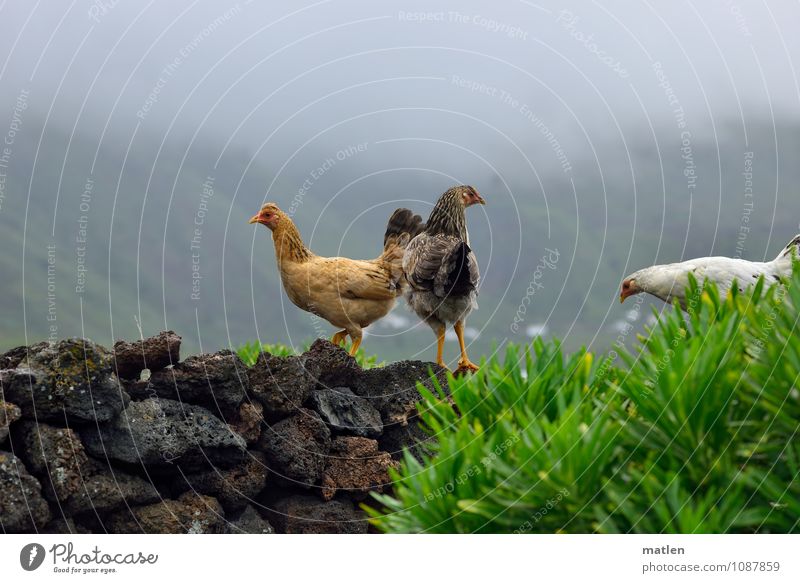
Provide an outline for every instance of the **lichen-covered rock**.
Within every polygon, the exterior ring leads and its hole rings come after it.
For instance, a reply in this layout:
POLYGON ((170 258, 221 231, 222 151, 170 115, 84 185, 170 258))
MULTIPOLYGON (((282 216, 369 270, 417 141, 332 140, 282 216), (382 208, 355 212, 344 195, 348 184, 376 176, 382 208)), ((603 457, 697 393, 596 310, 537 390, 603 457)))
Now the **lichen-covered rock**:
POLYGON ((135 342, 118 341, 114 345, 113 350, 115 358, 116 372, 120 378, 129 379, 138 379, 142 370, 148 369, 153 373, 169 366, 177 364, 180 359, 180 349, 182 338, 173 331, 164 331, 155 336, 135 342))
POLYGON ((352 387, 353 383, 360 377, 362 370, 355 359, 346 350, 323 339, 317 339, 303 356, 307 366, 314 376, 319 389, 342 387, 352 387))
POLYGON ((61 506, 64 512, 70 516, 90 513, 102 516, 124 508, 153 503, 161 499, 159 492, 153 484, 137 476, 131 475, 114 468, 106 467, 101 463, 91 459, 88 473, 80 489, 65 500, 61 506))
POLYGON ((203 473, 190 475, 185 477, 185 486, 198 493, 214 495, 228 513, 239 511, 251 503, 255 498, 265 487, 268 475, 267 464, 265 455, 259 452, 248 452, 248 459, 242 464, 230 469, 224 470, 213 469, 203 473))
POLYGON ((341 490, 356 494, 365 494, 371 491, 382 492, 384 486, 390 483, 388 468, 397 466, 388 453, 378 451, 378 441, 359 437, 338 437, 332 441, 329 455, 326 462, 322 484, 322 495, 325 500, 330 500, 341 490))
POLYGON ((83 444, 73 429, 53 427, 43 423, 24 421, 15 433, 14 445, 30 471, 40 479, 45 496, 52 501, 63 502, 82 488, 84 480, 89 477, 89 459, 84 449, 83 444))
POLYGON ((233 417, 246 395, 248 376, 247 368, 238 356, 229 350, 223 350, 217 353, 192 356, 171 368, 152 373, 145 390, 151 396, 177 400, 181 402, 202 406, 223 419, 233 417))
POLYGON ((283 357, 275 357, 262 353, 248 372, 250 389, 253 398, 263 405, 265 413, 273 416, 284 417, 296 413, 302 406, 316 384, 316 379, 306 366, 306 358, 297 356, 283 357))
POLYGON ((21 418, 21 410, 15 404, 0 400, 0 445, 4 442, 8 436, 10 425, 21 418))
POLYGON ((104 523, 110 533, 123 534, 221 534, 226 532, 227 525, 222 508, 217 500, 212 497, 199 495, 188 491, 176 500, 167 500, 151 505, 138 507, 114 514, 104 523))
POLYGON ((296 495, 278 501, 270 513, 270 521, 279 533, 294 534, 365 534, 368 529, 368 523, 363 513, 355 509, 352 503, 346 500, 336 500, 328 502, 324 502, 315 497, 302 495, 296 495))
POLYGON ((372 405, 380 411, 385 428, 394 424, 407 425, 409 420, 417 416, 416 405, 421 399, 416 383, 421 382, 425 387, 435 393, 430 375, 431 370, 438 380, 443 389, 447 392, 446 370, 435 364, 418 361, 403 361, 382 367, 366 370, 352 383, 348 385, 354 393, 369 400, 372 405))
POLYGON ((20 459, 8 452, 0 451, 0 526, 2 531, 8 534, 19 533, 38 532, 42 530, 50 520, 51 516, 49 508, 41 492, 41 485, 28 471, 20 459))
POLYGON ((16 348, 11 358, 7 352, 4 358, 11 364, 16 364, 15 368, 0 371, 0 384, 3 388, 4 398, 20 407, 23 417, 40 421, 58 420, 63 423, 65 415, 72 422, 104 422, 110 420, 122 410, 130 400, 112 370, 112 356, 107 350, 89 340, 77 339, 67 339, 52 345, 45 343, 30 346, 24 353, 16 348))
POLYGON ((238 417, 233 421, 228 423, 232 429, 244 439, 248 445, 252 445, 258 442, 262 432, 263 420, 263 406, 260 402, 244 402, 239 408, 238 417))
POLYGON ((262 517, 253 507, 248 505, 238 517, 231 520, 228 525, 228 532, 232 534, 274 534, 274 529, 267 520, 262 517))
POLYGON ((363 437, 377 437, 384 431, 380 413, 366 399, 359 397, 346 387, 339 387, 332 389, 324 389, 313 392, 310 399, 313 409, 317 411, 325 422, 335 431, 344 432, 363 437))
POLYGON ((275 475, 279 483, 304 487, 311 487, 320 480, 330 446, 330 431, 316 412, 308 409, 300 409, 296 415, 278 422, 263 431, 258 448, 265 453, 270 471, 275 475))
POLYGON ((91 455, 103 459, 107 456, 111 459, 130 464, 141 464, 162 468, 174 467, 190 472, 204 468, 209 464, 221 467, 230 467, 241 463, 245 455, 246 445, 243 439, 232 431, 226 424, 203 408, 166 399, 149 399, 139 402, 134 402, 120 415, 111 422, 97 427, 86 427, 82 429, 81 436, 87 450, 91 455))

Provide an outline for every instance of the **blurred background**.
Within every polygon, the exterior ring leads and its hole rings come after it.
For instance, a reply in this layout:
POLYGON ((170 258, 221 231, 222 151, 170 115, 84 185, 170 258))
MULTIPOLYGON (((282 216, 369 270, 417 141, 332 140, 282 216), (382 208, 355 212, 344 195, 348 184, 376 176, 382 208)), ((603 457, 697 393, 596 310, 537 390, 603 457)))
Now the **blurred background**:
MULTIPOLYGON (((246 222, 266 200, 291 211, 309 247, 321 255, 378 256, 387 217, 400 205, 426 216, 440 193, 456 183, 473 184, 489 204, 468 214, 471 239, 483 269, 480 308, 468 321, 473 357, 540 335, 561 338, 570 349, 586 344, 599 351, 633 339, 662 304, 641 298, 619 305, 619 281, 640 267, 712 254, 771 260, 800 229, 800 37, 800 3, 787 1, 631 2, 320 1, 315 3, 227 1, 38 0, 0 5, 0 348, 79 335, 107 344, 172 328, 184 337, 185 353, 234 347, 253 339, 301 346, 334 330, 291 305, 281 290, 269 231, 246 222)), ((364 348, 382 359, 434 358, 433 335, 399 302, 395 312, 369 329, 364 348)))

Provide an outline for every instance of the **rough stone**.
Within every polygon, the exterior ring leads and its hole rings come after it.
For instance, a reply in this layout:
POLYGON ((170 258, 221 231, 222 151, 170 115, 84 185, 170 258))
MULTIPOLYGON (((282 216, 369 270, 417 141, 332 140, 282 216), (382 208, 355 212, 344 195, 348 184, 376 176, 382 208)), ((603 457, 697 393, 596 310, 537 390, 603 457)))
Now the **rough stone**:
POLYGON ((383 433, 383 425, 380 414, 367 400, 357 396, 349 389, 345 387, 319 390, 313 392, 310 399, 312 406, 320 415, 325 422, 335 431, 345 432, 363 437, 377 437, 383 433))
POLYGON ((134 342, 120 341, 114 344, 113 350, 115 357, 116 372, 120 378, 129 379, 138 379, 141 372, 146 369, 155 372, 179 362, 180 356, 181 337, 172 331, 164 331, 153 337, 134 342))
POLYGON ((53 345, 42 343, 29 347, 24 354, 19 350, 10 358, 7 352, 4 358, 11 364, 16 363, 16 368, 0 371, 0 385, 3 389, 5 399, 19 406, 25 418, 34 418, 40 421, 56 420, 63 423, 66 417, 71 422, 106 422, 118 414, 130 400, 112 370, 112 356, 107 350, 89 340, 77 339, 67 339, 53 345))
POLYGON ((8 436, 10 425, 21 418, 21 412, 20 408, 13 404, 0 400, 0 445, 4 442, 8 436))
POLYGON ((231 520, 228 525, 230 534, 274 534, 274 529, 267 520, 260 515, 254 507, 248 505, 240 515, 236 518, 231 520))
POLYGON ((47 503, 43 497, 40 484, 28 471, 22 462, 11 453, 0 451, 0 529, 7 534, 37 532, 43 529, 50 520, 51 514, 47 503))
POLYGON ((74 521, 70 518, 58 518, 47 524, 42 533, 45 534, 58 534, 62 535, 75 534, 92 534, 89 530, 80 525, 76 525, 74 521))
POLYGON ((259 452, 248 452, 249 457, 245 463, 228 470, 212 470, 199 474, 186 476, 185 485, 200 494, 210 494, 215 496, 227 512, 234 512, 239 511, 251 503, 265 487, 268 475, 267 463, 265 455, 259 452))
POLYGON ((263 404, 254 401, 242 403, 239 409, 238 418, 234 421, 230 423, 231 428, 245 440, 248 445, 252 445, 258 442, 262 432, 263 421, 263 404))
POLYGON ((15 432, 14 442, 23 460, 32 473, 38 477, 43 487, 44 494, 49 500, 62 502, 80 490, 89 473, 89 460, 82 443, 75 431, 69 428, 59 428, 40 423, 26 421, 21 423, 19 430, 15 432))
POLYGON ((339 437, 332 441, 329 455, 326 462, 322 484, 322 495, 325 500, 331 500, 338 491, 344 490, 350 493, 363 495, 371 491, 382 492, 384 487, 391 482, 388 472, 389 467, 398 467, 388 453, 378 451, 378 441, 359 437, 339 437))
POLYGON ((294 534, 366 534, 368 529, 368 522, 362 513, 356 510, 351 502, 347 500, 336 500, 328 502, 324 502, 312 496, 296 495, 278 501, 270 513, 270 521, 279 533, 294 534))
POLYGON ((246 447, 245 441, 223 422, 203 408, 166 399, 148 399, 140 402, 134 402, 118 417, 108 424, 83 429, 81 436, 88 452, 92 455, 102 459, 106 457, 130 464, 141 464, 164 468, 174 467, 190 472, 203 468, 209 464, 222 467, 230 467, 239 464, 244 458, 246 447))
POLYGON ((429 371, 432 371, 447 394, 446 370, 435 364, 418 361, 404 361, 364 371, 355 382, 350 385, 354 393, 370 401, 373 406, 380 411, 385 428, 394 424, 407 425, 409 420, 417 416, 416 404, 422 400, 417 388, 417 383, 421 382, 424 386, 435 393, 429 371))
POLYGON ((151 398, 156 396, 196 405, 202 406, 223 419, 232 418, 238 411, 240 405, 246 396, 248 379, 247 368, 238 356, 229 350, 224 350, 217 353, 193 356, 170 368, 155 372, 151 376, 145 390, 151 398))
POLYGON ((125 473, 119 470, 105 467, 99 462, 92 460, 88 476, 80 489, 64 501, 62 505, 64 512, 71 516, 81 514, 92 513, 102 516, 121 509, 155 502, 161 499, 159 492, 153 484, 139 477, 125 473))
POLYGON ((222 534, 226 532, 227 525, 222 508, 217 500, 212 497, 199 495, 188 491, 176 500, 167 500, 151 505, 138 507, 114 514, 105 522, 108 532, 118 534, 222 534))
POLYGON ((425 443, 431 441, 431 437, 420 427, 419 423, 413 421, 405 425, 395 424, 385 428, 383 435, 378 439, 380 449, 390 454, 394 460, 402 460, 404 450, 408 450, 418 461, 422 461, 422 455, 425 449, 425 443))
POLYGON ((324 467, 325 459, 330 447, 330 431, 316 412, 308 409, 300 409, 296 415, 278 422, 264 430, 258 445, 259 449, 265 453, 270 471, 275 475, 279 483, 305 487, 313 486, 320 480, 324 467))
POLYGON ((303 356, 306 360, 306 365, 312 373, 319 388, 352 387, 354 382, 361 376, 362 370, 355 359, 346 350, 323 339, 317 339, 303 356))
POLYGON ((274 357, 262 352, 248 373, 250 388, 253 398, 263 404, 265 413, 273 416, 284 417, 296 413, 302 406, 316 384, 316 380, 312 372, 306 367, 306 358, 297 356, 283 357, 274 357))

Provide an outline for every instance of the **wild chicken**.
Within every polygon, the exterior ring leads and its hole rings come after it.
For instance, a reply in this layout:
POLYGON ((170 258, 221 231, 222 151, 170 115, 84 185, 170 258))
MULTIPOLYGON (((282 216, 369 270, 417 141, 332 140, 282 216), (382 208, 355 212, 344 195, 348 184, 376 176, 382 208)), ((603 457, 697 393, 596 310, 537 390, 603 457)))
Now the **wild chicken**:
POLYGON ((477 298, 480 275, 476 257, 470 247, 465 215, 466 208, 478 204, 485 204, 484 200, 472 186, 457 186, 446 191, 437 202, 423 231, 408 244, 402 264, 409 286, 406 295, 407 301, 412 310, 432 328, 437 337, 437 363, 447 369, 443 356, 446 328, 452 323, 460 345, 461 355, 458 365, 458 371, 476 371, 480 368, 469 360, 464 337, 465 320, 477 306, 477 298))
POLYGON ((620 301, 624 302, 626 298, 641 293, 648 293, 668 303, 677 298, 682 308, 686 309, 689 280, 687 274, 692 273, 700 286, 707 280, 715 282, 721 294, 727 294, 736 281, 740 292, 763 276, 771 282, 779 281, 784 277, 791 276, 793 265, 793 251, 800 254, 800 235, 797 235, 781 252, 775 259, 769 262, 753 262, 741 259, 722 257, 710 257, 694 259, 679 263, 652 266, 638 271, 625 278, 622 284, 620 301))
POLYGON ((375 260, 356 260, 340 257, 318 257, 306 247, 294 222, 273 203, 266 203, 249 222, 263 224, 271 230, 279 269, 283 286, 290 300, 301 309, 319 316, 341 330, 333 335, 332 342, 340 346, 348 335, 352 341, 350 355, 356 354, 362 341, 363 329, 389 313, 404 290, 402 262, 406 245, 423 229, 422 218, 406 209, 397 209, 390 218, 385 234, 383 253, 375 260))

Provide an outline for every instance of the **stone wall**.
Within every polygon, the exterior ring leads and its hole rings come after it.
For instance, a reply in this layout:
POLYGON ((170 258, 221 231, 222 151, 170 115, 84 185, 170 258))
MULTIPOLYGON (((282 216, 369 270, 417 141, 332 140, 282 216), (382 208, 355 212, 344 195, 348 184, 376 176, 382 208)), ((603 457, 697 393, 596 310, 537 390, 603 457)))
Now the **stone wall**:
POLYGON ((180 336, 165 332, 136 343, 118 342, 111 351, 85 339, 73 339, 18 348, 0 356, 0 528, 6 533, 368 533, 369 526, 359 505, 369 499, 369 492, 390 488, 388 470, 408 447, 414 453, 425 436, 415 422, 418 380, 431 387, 430 370, 445 384, 444 371, 429 363, 402 362, 363 371, 345 351, 325 341, 318 341, 302 356, 278 357, 263 353, 253 367, 248 367, 229 350, 180 359, 180 336))

